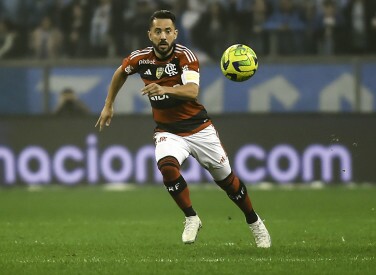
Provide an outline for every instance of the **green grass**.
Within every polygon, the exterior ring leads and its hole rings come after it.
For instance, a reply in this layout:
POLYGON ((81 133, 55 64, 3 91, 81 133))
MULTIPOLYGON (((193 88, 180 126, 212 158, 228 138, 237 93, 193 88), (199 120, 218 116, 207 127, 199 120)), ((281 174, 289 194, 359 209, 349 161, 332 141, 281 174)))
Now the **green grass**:
POLYGON ((183 225, 183 216, 162 186, 139 188, 122 192, 109 192, 100 187, 58 188, 47 188, 32 192, 24 188, 0 189, 0 274, 7 274, 375 274, 376 262, 376 188, 351 188, 337 187, 314 190, 298 188, 289 190, 277 188, 268 191, 249 188, 255 208, 263 218, 272 236, 273 244, 272 249, 260 249, 256 248, 241 213, 218 188, 191 188, 191 197, 204 225, 195 244, 186 246, 180 242, 183 225))

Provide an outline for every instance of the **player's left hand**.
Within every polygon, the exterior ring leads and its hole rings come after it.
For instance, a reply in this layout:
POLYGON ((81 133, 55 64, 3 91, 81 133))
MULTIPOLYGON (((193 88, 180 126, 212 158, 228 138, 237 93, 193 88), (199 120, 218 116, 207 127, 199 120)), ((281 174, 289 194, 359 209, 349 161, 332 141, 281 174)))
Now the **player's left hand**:
POLYGON ((152 83, 144 87, 141 91, 142 95, 148 95, 150 97, 164 95, 165 93, 165 91, 163 87, 155 83, 152 83))

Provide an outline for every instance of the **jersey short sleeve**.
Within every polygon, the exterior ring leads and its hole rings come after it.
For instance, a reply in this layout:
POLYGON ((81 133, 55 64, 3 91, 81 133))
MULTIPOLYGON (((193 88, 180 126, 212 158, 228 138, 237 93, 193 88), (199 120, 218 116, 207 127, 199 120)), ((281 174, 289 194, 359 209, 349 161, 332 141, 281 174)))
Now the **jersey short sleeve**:
POLYGON ((129 56, 123 59, 122 66, 122 71, 124 71, 127 75, 131 75, 137 72, 137 67, 138 63, 134 61, 136 60, 131 58, 132 55, 129 56))
POLYGON ((153 52, 152 47, 148 47, 146 48, 133 51, 130 55, 123 60, 122 65, 122 69, 127 75, 131 75, 139 72, 140 66, 140 64, 144 64, 143 59, 150 57, 150 56, 153 52))
POLYGON ((180 65, 182 69, 181 78, 183 84, 192 83, 199 85, 200 76, 199 71, 199 62, 196 56, 191 50, 184 46, 177 44, 176 47, 176 51, 180 56, 180 65))

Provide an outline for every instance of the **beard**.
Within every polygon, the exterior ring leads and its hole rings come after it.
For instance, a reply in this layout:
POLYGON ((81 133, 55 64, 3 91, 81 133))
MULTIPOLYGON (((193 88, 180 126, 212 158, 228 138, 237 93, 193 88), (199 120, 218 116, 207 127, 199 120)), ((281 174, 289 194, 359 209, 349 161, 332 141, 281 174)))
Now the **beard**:
POLYGON ((156 44, 152 42, 152 45, 155 51, 163 57, 165 57, 169 55, 171 50, 172 49, 174 45, 173 42, 170 46, 167 42, 161 42, 163 43, 156 44), (162 49, 159 47, 162 45, 168 46, 166 48, 162 49))

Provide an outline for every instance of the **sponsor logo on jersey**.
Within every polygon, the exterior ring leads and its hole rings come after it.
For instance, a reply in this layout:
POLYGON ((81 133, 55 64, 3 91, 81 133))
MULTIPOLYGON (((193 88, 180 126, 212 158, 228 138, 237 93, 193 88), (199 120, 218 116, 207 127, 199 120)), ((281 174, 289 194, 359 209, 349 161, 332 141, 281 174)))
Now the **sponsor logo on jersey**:
POLYGON ((158 67, 156 71, 156 76, 159 80, 163 74, 163 73, 165 69, 162 67, 158 67))
POLYGON ((155 60, 143 59, 139 60, 139 65, 146 64, 155 64, 155 60))
POLYGON ((178 74, 176 67, 176 64, 172 64, 170 63, 166 65, 165 70, 166 74, 170 75, 168 76, 173 76, 177 74, 178 74))
POLYGON ((169 96, 167 95, 162 95, 158 96, 154 96, 149 98, 153 101, 161 101, 167 99, 169 99, 169 96))
POLYGON ((150 70, 149 68, 147 71, 146 70, 144 74, 147 75, 152 75, 151 71, 150 70))
POLYGON ((188 65, 186 65, 182 67, 182 70, 185 71, 189 70, 188 65))

